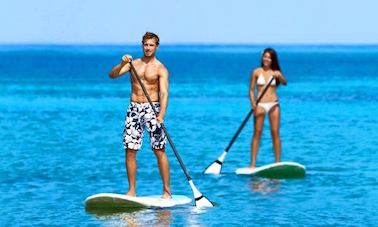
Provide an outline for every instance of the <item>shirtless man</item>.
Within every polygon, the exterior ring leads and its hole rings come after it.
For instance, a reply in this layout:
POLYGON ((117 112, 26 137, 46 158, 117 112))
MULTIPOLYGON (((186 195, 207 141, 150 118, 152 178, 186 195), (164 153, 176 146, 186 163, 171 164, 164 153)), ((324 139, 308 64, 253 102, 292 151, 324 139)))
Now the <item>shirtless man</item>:
POLYGON ((168 97, 168 71, 162 63, 157 59, 155 55, 159 45, 159 38, 155 33, 148 32, 143 36, 142 43, 144 55, 141 59, 132 60, 132 56, 126 54, 122 58, 121 62, 110 71, 109 76, 113 79, 121 76, 131 70, 130 62, 132 61, 134 66, 144 85, 159 115, 156 117, 135 75, 131 75, 131 84, 132 88, 131 95, 131 102, 128 108, 126 117, 124 133, 123 145, 126 152, 126 159, 125 161, 129 185, 129 190, 126 195, 132 196, 136 196, 136 171, 137 167, 136 160, 136 153, 141 148, 144 130, 145 126, 149 133, 151 146, 155 154, 159 168, 160 173, 163 183, 163 191, 162 198, 171 198, 170 187, 169 161, 165 152, 166 137, 160 123, 162 123, 166 112, 168 97))

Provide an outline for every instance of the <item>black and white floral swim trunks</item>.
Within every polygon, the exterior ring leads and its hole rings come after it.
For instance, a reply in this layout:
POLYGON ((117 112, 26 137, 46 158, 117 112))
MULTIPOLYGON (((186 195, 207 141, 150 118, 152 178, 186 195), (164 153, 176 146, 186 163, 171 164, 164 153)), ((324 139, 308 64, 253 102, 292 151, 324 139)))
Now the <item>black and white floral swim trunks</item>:
MULTIPOLYGON (((125 127, 123 135, 123 145, 124 149, 129 149, 138 150, 141 148, 143 139, 144 130, 145 126, 150 136, 150 144, 153 149, 161 149, 165 148, 166 142, 166 137, 164 132, 161 126, 157 121, 155 114, 152 108, 149 103, 143 103, 131 102, 128 108, 125 120, 125 127)), ((160 102, 153 102, 154 107, 159 114, 160 111, 160 102)))

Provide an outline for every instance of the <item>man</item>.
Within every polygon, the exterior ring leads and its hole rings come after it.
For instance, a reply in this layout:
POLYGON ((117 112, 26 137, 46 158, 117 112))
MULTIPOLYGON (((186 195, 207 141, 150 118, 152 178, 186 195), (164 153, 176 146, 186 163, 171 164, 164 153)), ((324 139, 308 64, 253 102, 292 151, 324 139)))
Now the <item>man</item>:
POLYGON ((109 74, 110 78, 114 79, 130 71, 131 75, 131 84, 132 88, 131 95, 131 102, 128 108, 126 117, 124 133, 123 145, 126 152, 126 167, 129 185, 129 190, 126 195, 132 196, 136 196, 136 153, 141 148, 144 130, 145 126, 149 133, 151 146, 155 154, 159 168, 160 173, 163 183, 163 191, 162 198, 171 198, 170 187, 169 162, 165 152, 166 138, 161 126, 166 112, 168 97, 168 71, 162 63, 157 59, 155 55, 159 45, 159 38, 155 33, 148 32, 143 36, 142 44, 144 55, 141 59, 132 60, 132 56, 126 54, 122 58, 121 62, 112 69, 109 74), (130 64, 131 60, 142 81, 159 115, 155 116, 152 108, 138 81, 132 73, 130 64))

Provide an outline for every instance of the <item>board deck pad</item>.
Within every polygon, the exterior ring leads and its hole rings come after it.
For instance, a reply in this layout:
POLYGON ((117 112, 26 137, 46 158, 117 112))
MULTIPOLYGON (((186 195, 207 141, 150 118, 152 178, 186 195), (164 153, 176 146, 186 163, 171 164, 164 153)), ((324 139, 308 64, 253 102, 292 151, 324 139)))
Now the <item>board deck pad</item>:
POLYGON ((161 198, 161 195, 144 196, 136 197, 119 194, 111 193, 99 193, 101 194, 96 194, 89 197, 85 200, 85 205, 87 209, 96 209, 94 208, 103 209, 112 208, 116 209, 125 208, 125 209, 130 208, 161 208, 172 207, 187 204, 193 200, 191 198, 181 195, 172 195, 172 198, 166 199, 161 198))
POLYGON ((302 165, 298 163, 294 162, 280 162, 278 163, 274 163, 251 169, 252 168, 239 168, 236 170, 236 174, 241 175, 252 175, 261 177, 272 178, 280 179, 293 178, 301 178, 305 176, 305 167, 302 165))

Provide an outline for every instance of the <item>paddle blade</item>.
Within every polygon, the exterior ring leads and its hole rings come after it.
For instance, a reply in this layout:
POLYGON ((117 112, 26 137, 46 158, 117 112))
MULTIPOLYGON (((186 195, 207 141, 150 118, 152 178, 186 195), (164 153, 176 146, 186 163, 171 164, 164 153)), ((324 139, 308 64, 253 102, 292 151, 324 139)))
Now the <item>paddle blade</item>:
POLYGON ((196 207, 203 208, 205 208, 214 207, 213 203, 210 201, 204 196, 203 195, 200 199, 199 197, 197 201, 197 197, 195 203, 196 207))
POLYGON ((215 161, 205 169, 204 173, 207 174, 220 174, 221 172, 222 165, 224 161, 227 154, 227 151, 225 151, 220 155, 216 161, 215 161))
POLYGON ((195 201, 195 206, 201 208, 214 207, 213 203, 204 196, 199 191, 195 186, 192 180, 190 180, 189 183, 192 189, 194 195, 195 201))
POLYGON ((222 163, 217 160, 215 161, 204 170, 204 173, 207 174, 220 174, 222 166, 223 163, 222 163))

